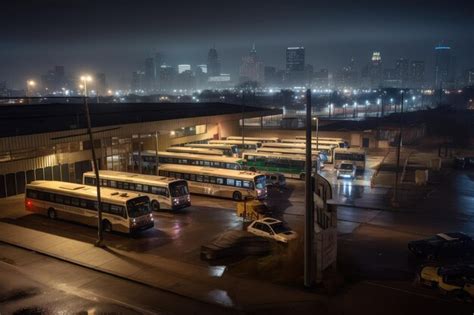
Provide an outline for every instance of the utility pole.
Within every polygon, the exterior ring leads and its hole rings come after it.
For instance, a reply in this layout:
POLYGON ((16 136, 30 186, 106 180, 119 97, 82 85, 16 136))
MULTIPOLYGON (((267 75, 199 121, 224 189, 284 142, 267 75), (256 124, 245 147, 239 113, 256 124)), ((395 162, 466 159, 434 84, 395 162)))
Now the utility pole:
POLYGON ((312 120, 311 91, 309 88, 306 93, 306 151, 305 174, 305 207, 306 209, 305 214, 304 247, 304 286, 308 288, 312 286, 313 282, 312 270, 313 254, 313 245, 314 223, 313 202, 312 179, 312 156, 311 152, 312 148, 312 120))
POLYGON ((155 155, 156 161, 155 165, 156 168, 155 175, 158 175, 159 173, 158 166, 159 168, 159 153, 158 155, 159 149, 159 133, 157 130, 155 133, 155 155))
POLYGON ((98 230, 98 237, 94 246, 101 247, 103 246, 102 216, 102 206, 100 190, 100 180, 94 144, 93 136, 91 128, 91 121, 89 107, 88 103, 87 88, 87 82, 90 82, 92 80, 90 76, 82 76, 81 80, 84 86, 84 104, 86 116, 89 138, 91 145, 92 158, 92 162, 94 170, 97 193, 98 209, 97 208, 98 216, 98 220, 97 224, 98 230))
POLYGON ((397 159, 396 174, 395 178, 394 189, 393 202, 394 206, 398 206, 399 205, 398 196, 398 186, 399 176, 400 158, 402 141, 403 123, 403 116, 404 96, 404 92, 402 89, 401 94, 401 105, 400 109, 399 128, 399 133, 397 145, 397 159))
POLYGON ((242 111, 241 118, 242 124, 241 128, 242 146, 242 150, 244 150, 245 146, 245 140, 244 142, 245 132, 245 91, 244 89, 242 96, 242 111))

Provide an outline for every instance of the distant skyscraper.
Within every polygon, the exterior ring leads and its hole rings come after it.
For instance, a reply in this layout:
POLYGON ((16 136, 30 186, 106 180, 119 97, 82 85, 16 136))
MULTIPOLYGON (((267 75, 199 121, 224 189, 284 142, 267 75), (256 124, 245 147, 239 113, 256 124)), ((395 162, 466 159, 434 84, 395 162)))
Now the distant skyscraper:
POLYGON ((313 85, 314 88, 323 89, 327 89, 329 86, 329 73, 328 69, 321 69, 318 71, 314 72, 313 85))
POLYGON ((190 71, 191 69, 191 65, 187 64, 181 64, 179 65, 178 66, 178 74, 180 74, 186 71, 190 71))
POLYGON ((410 68, 408 59, 402 58, 400 58, 396 60, 395 68, 396 74, 398 78, 400 87, 404 88, 408 88, 410 83, 409 84, 410 74, 410 68))
POLYGON ((132 93, 138 93, 136 94, 142 93, 144 92, 145 72, 137 70, 132 73, 131 89, 132 93))
POLYGON ((290 86, 298 85, 302 85, 304 83, 305 69, 305 47, 288 47, 286 50, 286 67, 288 82, 290 86))
POLYGON ((7 86, 7 82, 5 81, 0 81, 0 96, 8 96, 7 86))
POLYGON ((239 81, 241 82, 250 81, 254 81, 262 84, 264 80, 264 64, 259 59, 257 55, 256 49, 254 44, 248 55, 242 58, 242 62, 240 68, 240 77, 239 81))
POLYGON ((215 48, 211 48, 208 53, 207 69, 209 77, 210 76, 219 76, 221 73, 221 65, 219 60, 217 51, 215 48))
POLYGON ((150 57, 145 59, 145 88, 147 92, 151 92, 155 90, 156 86, 156 74, 155 59, 150 57))
POLYGON ((46 74, 41 76, 41 80, 42 86, 47 92, 47 94, 55 92, 60 92, 64 88, 68 88, 71 84, 67 79, 65 74, 65 70, 64 66, 55 66, 53 70, 49 70, 46 74))
POLYGON ((264 81, 266 86, 276 86, 276 68, 271 66, 265 66, 264 69, 264 81))
POLYGON ((163 91, 169 91, 173 89, 176 77, 176 71, 173 67, 165 65, 160 66, 159 75, 159 80, 161 85, 160 88, 163 91))
POLYGON ((440 45, 435 48, 435 88, 447 88, 451 87, 454 83, 454 71, 453 58, 451 54, 451 48, 447 46, 440 45))
POLYGON ((105 73, 97 73, 95 77, 96 83, 96 88, 98 95, 106 95, 107 92, 106 77, 105 73))
POLYGON ((424 87, 425 83, 425 65, 424 61, 415 61, 415 60, 410 63, 410 83, 411 87, 416 88, 420 88, 424 87))
POLYGON ((379 52, 373 52, 370 64, 369 65, 368 72, 370 84, 370 88, 376 88, 380 86, 382 81, 382 73, 383 75, 382 66, 382 62, 381 53, 379 52))

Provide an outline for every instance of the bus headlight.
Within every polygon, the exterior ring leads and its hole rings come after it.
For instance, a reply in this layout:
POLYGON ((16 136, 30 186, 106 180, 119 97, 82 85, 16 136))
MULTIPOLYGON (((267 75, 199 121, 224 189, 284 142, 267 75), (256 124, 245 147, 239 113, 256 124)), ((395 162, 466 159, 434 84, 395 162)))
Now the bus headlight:
POLYGON ((134 218, 132 218, 132 224, 135 225, 136 223, 136 219, 134 218))
POLYGON ((173 203, 175 204, 179 204, 179 198, 173 198, 173 203))

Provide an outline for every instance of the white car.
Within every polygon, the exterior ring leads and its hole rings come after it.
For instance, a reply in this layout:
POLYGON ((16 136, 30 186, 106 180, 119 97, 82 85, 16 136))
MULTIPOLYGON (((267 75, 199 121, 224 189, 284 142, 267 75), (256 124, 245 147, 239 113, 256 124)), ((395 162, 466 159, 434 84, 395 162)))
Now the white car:
POLYGON ((345 178, 354 179, 356 176, 356 166, 351 162, 347 162, 343 161, 343 163, 342 161, 337 169, 337 178, 345 178))
POLYGON ((279 220, 272 218, 265 218, 260 220, 256 220, 249 225, 247 231, 256 235, 274 239, 274 240, 285 243, 298 238, 298 234, 290 229, 285 223, 279 220))

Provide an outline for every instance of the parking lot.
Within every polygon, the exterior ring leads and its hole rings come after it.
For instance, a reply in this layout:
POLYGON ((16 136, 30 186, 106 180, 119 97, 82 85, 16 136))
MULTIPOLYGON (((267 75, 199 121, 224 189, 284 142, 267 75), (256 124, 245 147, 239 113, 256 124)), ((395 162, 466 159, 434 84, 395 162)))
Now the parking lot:
MULTIPOLYGON (((444 185, 436 189, 444 191, 451 201, 457 201, 451 209, 441 210, 442 203, 435 195, 432 199, 421 200, 419 209, 411 211, 388 211, 352 207, 349 202, 359 199, 375 200, 384 196, 384 192, 370 187, 370 177, 380 157, 368 158, 369 164, 367 171, 352 181, 336 179, 334 170, 328 165, 322 173, 333 185, 334 197, 342 202, 349 201, 348 205, 338 207, 338 266, 346 287, 351 289, 351 297, 366 293, 387 297, 409 298, 415 308, 426 309, 427 299, 433 303, 429 308, 437 312, 454 307, 464 310, 471 307, 463 303, 447 298, 441 298, 436 290, 420 287, 413 284, 414 277, 419 264, 407 249, 406 244, 411 240, 423 238, 442 231, 473 231, 474 223, 467 214, 474 213, 469 196, 473 189, 473 178, 469 173, 449 172, 444 185), (461 191, 453 184, 460 181, 465 184, 461 191)), ((218 234, 229 229, 242 229, 243 222, 235 213, 236 203, 231 200, 192 195, 192 207, 176 212, 154 212, 155 224, 154 228, 134 236, 130 236, 114 233, 105 235, 106 245, 123 250, 151 254, 202 266, 208 265, 199 258, 201 244, 206 244, 218 234)), ((94 228, 59 220, 50 220, 45 217, 28 213, 23 210, 23 198, 22 195, 1 200, 2 221, 91 243, 96 240, 96 232, 94 228)), ((267 202, 276 217, 284 220, 302 236, 304 219, 304 182, 297 180, 287 180, 287 188, 270 188, 267 202)), ((344 294, 334 298, 335 308, 342 307, 350 301, 344 294)), ((402 305, 394 305, 393 314, 398 310, 403 310, 402 305)), ((383 302, 378 306, 383 310, 383 302)))

